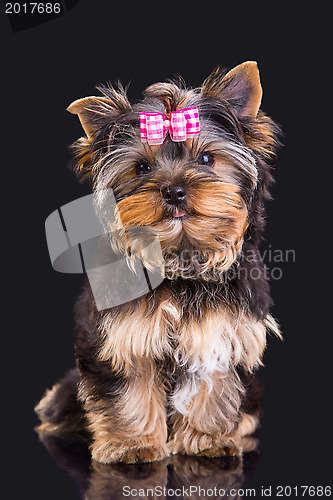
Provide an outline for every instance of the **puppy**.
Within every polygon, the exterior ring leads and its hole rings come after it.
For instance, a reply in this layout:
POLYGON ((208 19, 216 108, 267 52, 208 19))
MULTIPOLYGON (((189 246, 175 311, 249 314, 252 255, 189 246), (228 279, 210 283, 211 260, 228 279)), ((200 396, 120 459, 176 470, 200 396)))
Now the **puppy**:
POLYGON ((270 163, 278 145, 279 128, 260 108, 262 93, 257 65, 246 61, 228 72, 218 69, 208 77, 200 88, 188 89, 180 82, 155 83, 146 89, 142 101, 132 106, 123 88, 99 87, 102 96, 79 99, 67 108, 79 117, 86 135, 74 144, 75 170, 81 179, 89 180, 96 195, 96 210, 103 209, 103 193, 112 189, 116 202, 116 216, 110 225, 121 249, 130 227, 151 229, 157 235, 163 256, 164 276, 162 283, 141 297, 108 309, 98 310, 88 283, 83 289, 76 306, 75 352, 77 368, 70 372, 47 393, 36 408, 41 421, 40 432, 88 431, 93 459, 103 463, 118 462, 155 461, 177 453, 215 457, 223 455, 241 455, 245 436, 254 432, 258 423, 259 405, 248 403, 257 391, 253 374, 262 363, 267 328, 280 336, 277 324, 269 314, 271 302, 266 273, 258 251, 264 227, 264 203, 269 197, 269 187, 272 180, 270 163))

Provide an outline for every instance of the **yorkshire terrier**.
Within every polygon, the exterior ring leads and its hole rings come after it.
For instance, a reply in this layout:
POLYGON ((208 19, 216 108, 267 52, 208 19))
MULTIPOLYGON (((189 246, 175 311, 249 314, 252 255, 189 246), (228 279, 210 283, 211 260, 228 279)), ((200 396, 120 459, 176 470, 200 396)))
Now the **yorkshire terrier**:
POLYGON ((97 87, 102 96, 78 99, 67 110, 78 115, 86 136, 74 143, 75 169, 80 178, 89 180, 95 193, 112 188, 117 205, 117 217, 125 229, 133 226, 152 228, 158 236, 163 255, 165 278, 159 286, 135 300, 101 311, 97 310, 89 284, 85 286, 76 306, 76 332, 75 337, 76 367, 46 393, 36 409, 41 421, 39 432, 74 432, 85 429, 90 437, 92 458, 100 463, 155 461, 177 453, 212 457, 242 454, 246 440, 258 426, 259 410, 250 401, 257 388, 253 374, 261 364, 268 329, 280 336, 278 326, 269 313, 271 302, 267 277, 258 249, 265 223, 264 201, 270 198, 269 187, 272 181, 271 166, 278 145, 279 127, 260 110, 262 91, 257 64, 250 60, 229 71, 216 70, 197 89, 187 88, 181 80, 153 84, 145 90, 143 100, 132 106, 122 86, 97 87))

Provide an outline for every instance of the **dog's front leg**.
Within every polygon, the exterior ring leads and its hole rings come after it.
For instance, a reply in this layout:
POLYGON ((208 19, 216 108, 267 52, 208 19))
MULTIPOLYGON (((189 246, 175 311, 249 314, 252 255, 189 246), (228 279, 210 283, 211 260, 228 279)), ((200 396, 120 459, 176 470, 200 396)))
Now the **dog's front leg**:
POLYGON ((240 411, 242 396, 244 389, 239 378, 236 373, 216 373, 200 378, 194 374, 185 376, 173 395, 171 399, 175 412, 171 419, 171 431, 169 441, 170 453, 182 453, 190 455, 202 455, 214 457, 224 455, 240 455, 242 451, 241 434, 243 425, 240 425, 245 416, 240 411))
POLYGON ((150 369, 141 368, 141 370, 120 379, 108 395, 106 390, 102 396, 96 397, 96 389, 89 390, 88 384, 83 381, 83 402, 93 439, 91 448, 93 460, 103 463, 108 463, 121 461, 129 463, 133 463, 138 461, 149 462, 162 459, 167 456, 167 445, 166 408, 164 387, 156 385, 154 375, 150 369))

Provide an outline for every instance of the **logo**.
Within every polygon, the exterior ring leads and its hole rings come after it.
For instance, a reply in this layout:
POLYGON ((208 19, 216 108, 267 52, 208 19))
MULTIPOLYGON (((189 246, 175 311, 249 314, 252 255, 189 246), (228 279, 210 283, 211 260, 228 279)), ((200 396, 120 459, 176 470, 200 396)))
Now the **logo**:
POLYGON ((49 253, 52 265, 56 271, 66 273, 86 273, 92 290, 97 309, 101 310, 113 307, 143 296, 157 287, 164 280, 164 266, 162 252, 159 240, 156 233, 152 228, 144 227, 130 227, 125 230, 117 216, 117 209, 113 192, 110 188, 101 193, 89 195, 78 199, 63 206, 49 215, 45 223, 46 236, 49 253))

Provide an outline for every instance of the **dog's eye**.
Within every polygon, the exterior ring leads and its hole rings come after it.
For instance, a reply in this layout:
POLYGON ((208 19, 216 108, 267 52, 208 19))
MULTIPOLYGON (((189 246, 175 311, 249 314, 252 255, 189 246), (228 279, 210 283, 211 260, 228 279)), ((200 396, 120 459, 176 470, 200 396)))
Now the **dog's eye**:
POLYGON ((215 159, 213 155, 207 152, 202 152, 204 153, 200 153, 197 159, 198 163, 202 165, 209 166, 213 166, 215 163, 215 159))
POLYGON ((137 175, 143 175, 148 173, 152 170, 151 166, 148 163, 140 162, 136 164, 136 171, 137 175))

